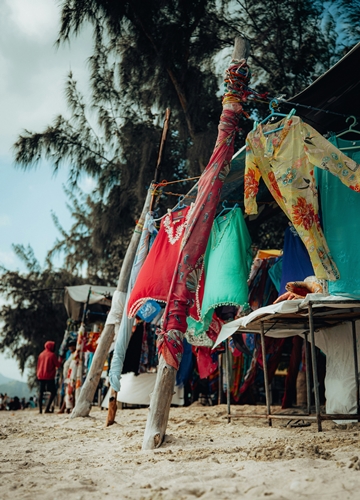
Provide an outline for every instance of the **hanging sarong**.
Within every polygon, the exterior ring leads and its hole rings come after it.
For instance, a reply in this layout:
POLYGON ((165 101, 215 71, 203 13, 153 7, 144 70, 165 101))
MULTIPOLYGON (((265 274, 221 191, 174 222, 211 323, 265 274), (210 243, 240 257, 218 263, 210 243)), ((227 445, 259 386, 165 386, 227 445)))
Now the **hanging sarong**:
POLYGON ((181 360, 183 349, 182 343, 187 327, 187 319, 190 307, 195 303, 195 294, 207 244, 220 196, 223 183, 230 170, 230 162, 234 152, 234 140, 238 123, 242 110, 242 105, 235 103, 231 105, 225 105, 220 120, 216 145, 208 165, 204 171, 198 183, 198 193, 190 214, 188 224, 185 230, 167 301, 162 329, 159 333, 158 350, 167 363, 177 369, 181 360))

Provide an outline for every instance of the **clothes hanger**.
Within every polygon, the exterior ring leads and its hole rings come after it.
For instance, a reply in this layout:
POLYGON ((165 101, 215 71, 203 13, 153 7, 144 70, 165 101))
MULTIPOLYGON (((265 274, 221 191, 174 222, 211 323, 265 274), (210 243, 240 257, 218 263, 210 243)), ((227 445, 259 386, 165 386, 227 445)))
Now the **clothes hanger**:
MULTIPOLYGON (((277 99, 272 99, 269 104, 270 114, 264 119, 260 122, 260 124, 264 124, 274 117, 276 116, 281 117, 287 117, 289 120, 296 112, 295 108, 292 109, 289 114, 287 114, 279 113, 273 110, 278 107, 278 103, 277 99)), ((264 135, 268 135, 277 131, 281 130, 285 127, 283 126, 277 128, 264 133, 264 135)), ((258 124, 257 122, 254 122, 254 129, 257 128, 258 124)))
POLYGON ((225 205, 228 203, 226 199, 222 203, 223 210, 220 212, 216 218, 217 219, 219 223, 223 222, 228 219, 227 218, 225 215, 221 220, 219 220, 221 216, 227 212, 231 211, 239 206, 237 202, 233 207, 229 207, 225 205))
MULTIPOLYGON (((346 118, 346 122, 347 122, 351 119, 353 119, 353 123, 350 124, 348 129, 338 134, 336 134, 336 138, 338 138, 346 134, 351 133, 360 134, 360 131, 353 128, 357 124, 357 120, 355 116, 352 115, 346 118)), ((346 147, 342 148, 338 148, 342 151, 347 150, 358 149, 360 145, 355 145, 356 141, 353 141, 353 146, 346 147)))
POLYGON ((184 216, 183 212, 182 210, 188 207, 187 206, 187 205, 183 203, 184 197, 183 195, 178 198, 178 202, 175 206, 171 211, 172 212, 177 212, 175 216, 174 214, 172 221, 176 221, 183 218, 184 216))

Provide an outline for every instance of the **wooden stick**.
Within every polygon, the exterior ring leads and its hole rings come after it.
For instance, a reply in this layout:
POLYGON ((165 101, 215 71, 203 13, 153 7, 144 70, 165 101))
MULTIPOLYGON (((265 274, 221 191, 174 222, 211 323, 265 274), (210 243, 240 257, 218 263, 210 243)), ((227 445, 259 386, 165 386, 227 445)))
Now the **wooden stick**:
MULTIPOLYGON (((162 134, 160 141, 158 157, 154 177, 154 184, 158 183, 160 179, 161 166, 165 147, 167 135, 169 127, 170 115, 170 108, 167 108, 166 110, 162 134)), ((106 421, 106 427, 114 424, 116 416, 117 408, 117 392, 112 389, 111 390, 108 409, 108 413, 106 421)), ((156 198, 156 191, 154 188, 151 198, 150 206, 149 211, 153 210, 156 198)), ((118 334, 120 335, 121 331, 121 327, 118 334)), ((125 359, 125 352, 124 357, 125 359)))
POLYGON ((176 369, 166 364, 162 356, 160 358, 155 386, 151 398, 148 417, 142 447, 143 451, 160 447, 163 441, 168 421, 170 408, 173 395, 176 377, 176 369))
MULTIPOLYGON (((102 371, 112 343, 114 338, 115 328, 115 324, 106 324, 104 329, 99 339, 98 345, 94 354, 93 360, 87 375, 79 397, 71 414, 71 418, 80 417, 85 417, 89 415, 96 390, 99 383, 102 371)), ((124 293, 124 304, 131 270, 136 253, 141 234, 142 228, 146 214, 149 210, 153 188, 150 185, 140 218, 136 226, 126 253, 120 273, 117 288, 118 291, 124 293)), ((121 322, 122 313, 120 319, 121 322)))
MULTIPOLYGON (((159 366, 154 391, 151 397, 151 402, 144 436, 142 449, 147 450, 159 447, 163 441, 167 425, 176 376, 176 370, 165 363, 164 359, 160 355, 159 366)), ((245 38, 235 39, 235 46, 232 56, 233 60, 239 60, 247 58, 249 54, 249 43, 245 38)))
POLYGON ((113 389, 111 387, 110 391, 110 395, 108 407, 108 412, 105 427, 107 427, 114 424, 115 422, 116 413, 117 407, 117 392, 113 389))

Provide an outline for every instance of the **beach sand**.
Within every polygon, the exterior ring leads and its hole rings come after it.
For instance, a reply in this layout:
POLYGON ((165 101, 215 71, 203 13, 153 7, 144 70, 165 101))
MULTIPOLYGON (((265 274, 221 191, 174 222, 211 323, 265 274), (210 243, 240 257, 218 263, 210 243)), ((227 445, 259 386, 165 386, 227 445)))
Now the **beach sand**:
MULTIPOLYGON (((360 424, 335 425, 331 422, 323 422, 323 432, 318 433, 315 422, 308 427, 286 427, 287 420, 277 421, 270 427, 265 419, 235 418, 228 424, 225 405, 210 407, 196 403, 189 408, 171 408, 166 438, 161 448, 151 451, 142 451, 141 447, 148 409, 134 409, 118 410, 115 426, 105 428, 106 412, 94 407, 89 418, 69 419, 68 415, 46 414, 39 415, 37 410, 10 412, 0 411, 0 499, 81 500, 106 498, 113 499, 159 500, 184 499, 257 499, 261 498, 282 499, 360 499, 360 424)), ((264 411, 263 407, 237 406, 231 408, 234 414, 264 411)))

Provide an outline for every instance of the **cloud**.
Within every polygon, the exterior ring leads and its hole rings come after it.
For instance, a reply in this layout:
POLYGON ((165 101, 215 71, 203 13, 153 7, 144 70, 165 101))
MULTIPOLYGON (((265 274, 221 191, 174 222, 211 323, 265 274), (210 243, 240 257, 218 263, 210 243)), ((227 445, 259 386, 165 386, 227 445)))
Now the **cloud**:
POLYGON ((58 23, 58 10, 54 1, 48 0, 5 0, 10 11, 10 18, 17 28, 27 36, 33 38, 40 40, 45 38, 50 34, 56 32, 58 23))
POLYGON ((97 184, 95 179, 90 176, 86 176, 79 182, 79 186, 81 190, 88 194, 89 194, 95 189, 97 184))
POLYGON ((16 255, 11 251, 0 251, 0 265, 2 265, 7 268, 10 267, 14 267, 16 263, 16 255))
POLYGON ((7 215, 0 215, 0 227, 9 226, 10 224, 10 217, 7 215))

